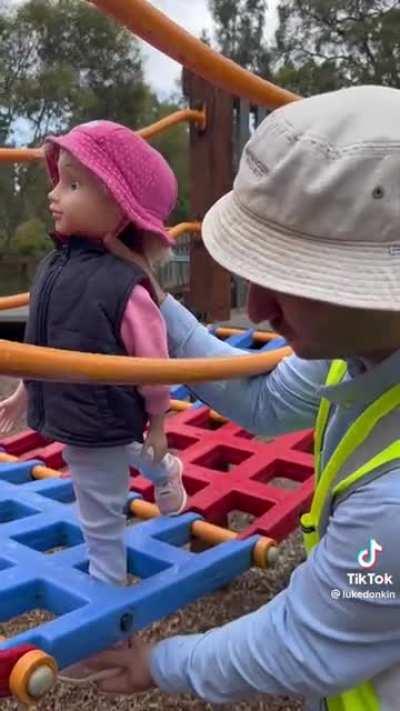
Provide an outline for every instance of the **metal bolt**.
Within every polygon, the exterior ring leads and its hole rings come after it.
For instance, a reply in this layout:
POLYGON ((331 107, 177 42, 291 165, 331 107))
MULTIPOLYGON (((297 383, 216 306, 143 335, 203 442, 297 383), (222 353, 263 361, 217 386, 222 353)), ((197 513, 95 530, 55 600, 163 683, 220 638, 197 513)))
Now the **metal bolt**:
POLYGON ((133 622, 133 615, 130 613, 126 613, 120 617, 120 628, 122 632, 127 632, 132 628, 133 622))
POLYGON ((384 197, 385 192, 382 186, 377 186, 373 189, 372 193, 372 197, 375 199, 380 199, 384 197))

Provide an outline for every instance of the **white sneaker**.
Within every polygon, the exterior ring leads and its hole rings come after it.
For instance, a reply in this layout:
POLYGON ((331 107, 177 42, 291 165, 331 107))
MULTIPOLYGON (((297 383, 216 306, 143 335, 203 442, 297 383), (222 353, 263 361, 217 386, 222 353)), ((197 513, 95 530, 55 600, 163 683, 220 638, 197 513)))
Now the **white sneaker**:
POLYGON ((188 497, 182 481, 183 467, 182 461, 177 457, 167 452, 164 459, 168 473, 167 477, 160 483, 154 486, 155 501, 159 508, 161 515, 168 516, 176 516, 183 512, 187 504, 188 497))

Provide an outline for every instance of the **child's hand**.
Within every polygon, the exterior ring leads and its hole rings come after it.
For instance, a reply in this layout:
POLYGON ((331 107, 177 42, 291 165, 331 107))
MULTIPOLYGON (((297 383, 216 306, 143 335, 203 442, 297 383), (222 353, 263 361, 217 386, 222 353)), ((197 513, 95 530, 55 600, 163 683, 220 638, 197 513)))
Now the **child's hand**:
POLYGON ((16 427, 19 420, 25 412, 26 408, 26 400, 16 391, 15 393, 6 399, 0 402, 0 433, 6 434, 16 427))
POLYGON ((156 464, 160 462, 168 451, 168 444, 164 426, 165 420, 165 414, 160 414, 156 415, 150 415, 148 432, 142 450, 142 457, 156 464))
POLYGON ((157 464, 163 459, 168 450, 168 444, 166 435, 163 430, 150 430, 143 445, 142 453, 142 457, 148 460, 152 463, 157 464))

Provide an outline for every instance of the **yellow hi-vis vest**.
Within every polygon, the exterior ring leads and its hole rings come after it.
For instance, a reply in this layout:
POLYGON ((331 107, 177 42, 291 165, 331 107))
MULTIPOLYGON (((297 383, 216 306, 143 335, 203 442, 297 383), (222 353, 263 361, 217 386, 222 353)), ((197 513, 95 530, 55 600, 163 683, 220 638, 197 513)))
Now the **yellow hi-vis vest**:
MULTIPOLYGON (((356 488, 366 477, 372 479, 374 470, 394 460, 400 460, 400 439, 394 441, 354 471, 338 481, 338 475, 347 461, 371 434, 379 421, 400 406, 400 385, 396 385, 388 390, 365 409, 365 411, 352 423, 321 472, 321 450, 330 411, 331 404, 325 397, 321 401, 315 428, 315 458, 316 486, 310 511, 301 517, 301 523, 307 555, 315 545, 317 545, 327 528, 331 508, 336 497, 356 488)), ((381 711, 382 707, 375 682, 367 681, 357 687, 325 701, 328 711, 381 711)), ((333 361, 325 385, 332 386, 342 381, 347 369, 347 364, 342 361, 333 361)))

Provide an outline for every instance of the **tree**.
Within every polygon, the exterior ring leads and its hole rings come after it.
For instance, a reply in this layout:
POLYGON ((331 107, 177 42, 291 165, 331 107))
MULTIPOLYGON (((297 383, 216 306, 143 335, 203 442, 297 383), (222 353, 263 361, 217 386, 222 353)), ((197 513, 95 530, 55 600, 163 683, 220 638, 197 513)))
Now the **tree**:
MULTIPOLYGON (((189 213, 189 130, 188 124, 180 124, 159 135, 151 140, 151 144, 160 151, 173 168, 178 181, 179 192, 177 205, 171 217, 172 224, 187 220, 189 213)), ((164 102, 158 107, 159 117, 161 118, 168 115, 177 109, 177 105, 164 102)))
POLYGON ((51 131, 62 132, 72 124, 98 118, 113 118, 134 128, 142 124, 152 112, 154 98, 148 86, 144 83, 140 47, 133 35, 88 4, 78 0, 28 0, 12 13, 3 14, 0 18, 1 57, 3 61, 0 70, 0 101, 5 129, 9 132, 15 117, 24 118, 29 124, 33 145, 51 131))
POLYGON ((27 256, 39 256, 45 253, 52 246, 48 236, 45 224, 37 218, 33 218, 22 223, 17 227, 13 241, 13 250, 20 255, 27 256))
MULTIPOLYGON (((15 127, 17 119, 23 127, 24 143, 39 145, 48 133, 64 132, 76 124, 100 118, 120 122, 134 129, 147 125, 176 108, 172 103, 161 104, 144 80, 142 58, 138 42, 132 34, 82 0, 28 0, 11 8, 8 2, 2 5, 0 0, 0 145, 12 144, 16 140, 15 127)), ((2 164, 0 168, 0 230, 3 235, 2 246, 9 248, 17 225, 36 217, 45 225, 50 226, 47 204, 48 180, 41 164, 24 164, 9 166, 2 164)), ((183 153, 187 147, 185 127, 179 127, 170 136, 166 135, 157 140, 157 146, 167 157, 176 171, 184 190, 186 176, 183 153)), ((186 203, 184 197, 178 214, 182 218, 186 203)))
MULTIPOLYGON (((267 6, 266 0, 209 0, 209 8, 215 24, 215 34, 219 49, 226 56, 232 59, 243 67, 263 76, 269 75, 269 53, 264 38, 264 34, 267 6)), ((207 39, 207 35, 203 35, 203 39, 207 39)))
POLYGON ((381 84, 393 86, 400 86, 400 8, 397 0, 337 0, 333 3, 328 0, 281 0, 278 9, 280 25, 276 34, 275 81, 303 95, 313 94, 355 84, 381 84))

